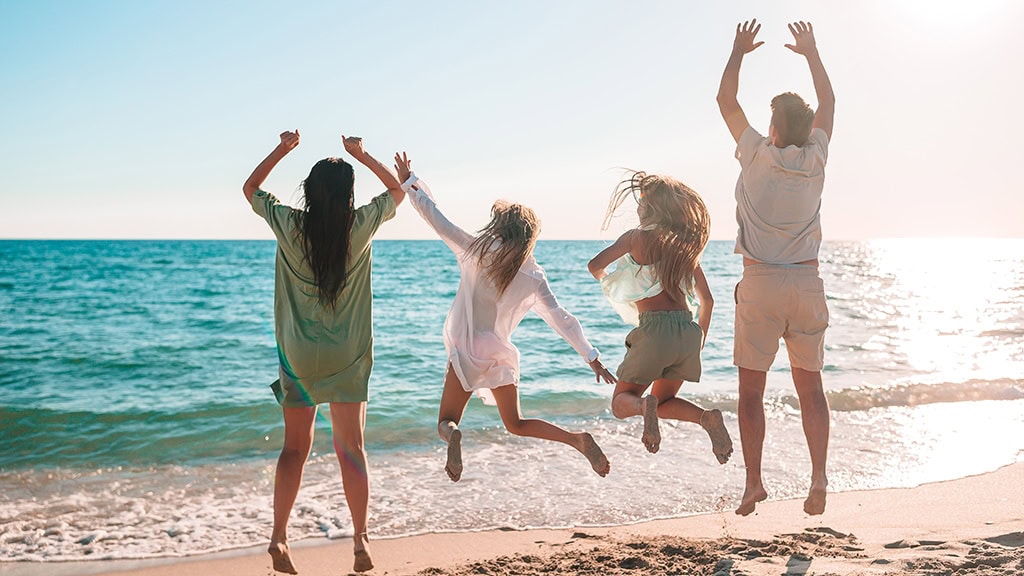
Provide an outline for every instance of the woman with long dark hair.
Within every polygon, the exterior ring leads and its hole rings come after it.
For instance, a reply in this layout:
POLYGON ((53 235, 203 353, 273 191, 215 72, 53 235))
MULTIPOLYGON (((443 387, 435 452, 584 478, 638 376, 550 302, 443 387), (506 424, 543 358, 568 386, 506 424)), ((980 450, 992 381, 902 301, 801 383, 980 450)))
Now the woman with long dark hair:
POLYGON ((363 150, 361 138, 342 138, 345 150, 374 173, 388 190, 361 207, 354 207, 354 167, 339 158, 326 158, 316 163, 303 183, 304 207, 300 210, 284 205, 260 187, 277 163, 299 144, 299 132, 282 132, 278 146, 258 165, 242 187, 253 210, 269 224, 277 239, 274 315, 280 379, 273 385, 284 414, 285 440, 277 465, 274 494, 274 525, 269 549, 275 570, 296 575, 287 543, 287 522, 296 498, 304 467, 311 450, 317 405, 329 402, 335 451, 340 464, 343 485, 354 528, 354 571, 361 572, 372 569, 367 536, 368 490, 367 461, 363 445, 368 381, 372 366, 371 240, 380 225, 393 217, 405 195, 394 173, 363 150))

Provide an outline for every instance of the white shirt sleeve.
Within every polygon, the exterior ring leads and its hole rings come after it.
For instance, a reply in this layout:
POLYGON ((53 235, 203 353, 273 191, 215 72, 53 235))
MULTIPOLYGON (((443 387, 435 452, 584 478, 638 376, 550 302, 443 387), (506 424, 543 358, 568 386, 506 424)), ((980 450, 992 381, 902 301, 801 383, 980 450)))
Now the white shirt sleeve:
POLYGON ((737 144, 735 155, 741 166, 741 168, 745 168, 750 165, 756 153, 758 147, 764 142, 765 138, 751 126, 748 126, 742 134, 737 144))
POLYGON ((460 254, 466 251, 473 241, 476 238, 450 221, 438 208, 426 184, 413 173, 402 187, 414 208, 423 219, 456 254, 460 254))
POLYGON ((561 307, 551 290, 546 278, 542 278, 537 289, 536 300, 531 309, 536 313, 587 361, 591 361, 598 356, 597 349, 591 345, 585 336, 581 325, 577 318, 561 307))
POLYGON ((809 136, 808 141, 819 149, 822 157, 822 164, 826 164, 827 162, 829 141, 828 136, 825 131, 819 128, 813 128, 809 136))

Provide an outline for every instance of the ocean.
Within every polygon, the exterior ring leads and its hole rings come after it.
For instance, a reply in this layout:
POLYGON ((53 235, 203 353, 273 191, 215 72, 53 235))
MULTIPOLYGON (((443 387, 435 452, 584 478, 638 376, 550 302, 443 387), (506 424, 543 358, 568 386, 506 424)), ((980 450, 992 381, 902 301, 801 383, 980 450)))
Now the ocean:
MULTIPOLYGON (((273 318, 274 241, 24 241, 0 242, 0 561, 51 561, 182 556, 262 544, 270 537, 273 472, 283 435, 282 415, 268 386, 277 373, 273 318)), ((705 434, 695 425, 664 422, 662 449, 654 456, 643 450, 640 419, 616 420, 609 411, 612 386, 597 384, 585 363, 539 317, 528 315, 513 337, 522 354, 522 412, 595 435, 612 464, 608 478, 595 476, 584 458, 565 445, 510 436, 493 408, 473 399, 463 421, 465 473, 457 485, 444 475, 444 446, 435 431, 445 363, 441 327, 459 281, 455 259, 440 241, 376 241, 373 250, 375 356, 366 429, 371 484, 370 537, 381 538, 428 532, 622 524, 734 508, 743 490, 743 468, 735 413, 737 376, 732 365, 733 289, 742 269, 729 241, 710 242, 702 261, 716 299, 701 383, 685 383, 681 394, 703 406, 723 409, 737 452, 725 467, 717 464, 705 434)), ((821 264, 831 316, 823 377, 833 411, 828 473, 833 491, 909 486, 990 471, 1024 458, 1024 240, 881 240, 824 243, 821 264)), ((605 241, 540 241, 535 252, 562 304, 576 315, 612 370, 622 358, 627 327, 612 311, 585 266, 605 241)), ((768 380, 764 476, 772 500, 803 496, 808 488, 810 465, 783 346, 768 380)), ((320 414, 315 444, 289 528, 292 540, 348 537, 352 533, 326 417, 320 414)))

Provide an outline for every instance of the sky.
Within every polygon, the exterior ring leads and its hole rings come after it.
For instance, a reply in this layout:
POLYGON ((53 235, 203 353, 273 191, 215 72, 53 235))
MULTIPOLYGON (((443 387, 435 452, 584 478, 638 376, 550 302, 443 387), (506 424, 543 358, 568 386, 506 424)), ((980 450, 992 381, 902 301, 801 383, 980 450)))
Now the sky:
MULTIPOLYGON (((900 237, 1024 237, 1024 172, 1016 168, 1014 140, 1024 131, 1019 105, 1024 81, 1024 3, 1012 0, 735 1, 518 0, 514 2, 261 2, 0 0, 0 238, 156 238, 271 239, 270 230, 246 205, 240 186, 286 130, 300 130, 302 143, 273 172, 263 187, 296 206, 301 198, 299 184, 317 159, 344 155, 341 134, 362 136, 368 152, 385 161, 404 149, 450 219, 471 231, 485 224, 495 198, 531 205, 542 219, 542 239, 611 239, 619 231, 599 229, 612 190, 626 167, 674 176, 696 189, 709 205, 713 240, 735 238, 735 147, 714 98, 739 20, 758 18, 765 44, 744 59, 738 98, 753 126, 766 134, 771 96, 793 90, 817 106, 806 61, 782 46, 791 39, 785 23, 802 19, 814 23, 819 50, 836 92, 836 114, 821 212, 826 241, 900 237)), ((431 232, 405 204, 377 238, 431 238, 431 232)), ((361 204, 384 189, 371 173, 357 164, 356 200, 361 204)))

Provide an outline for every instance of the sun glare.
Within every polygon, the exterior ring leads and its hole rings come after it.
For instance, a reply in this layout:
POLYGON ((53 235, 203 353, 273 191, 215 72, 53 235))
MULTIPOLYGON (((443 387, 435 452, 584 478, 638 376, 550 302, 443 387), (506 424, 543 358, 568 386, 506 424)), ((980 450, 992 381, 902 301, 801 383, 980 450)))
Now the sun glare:
POLYGON ((1024 264, 1021 260, 1021 244, 1003 240, 909 239, 871 242, 874 262, 878 269, 893 274, 895 283, 892 287, 892 304, 899 328, 899 339, 893 343, 900 348, 906 361, 913 369, 942 375, 946 379, 1002 377, 1012 373, 1015 361, 1012 351, 1004 347, 991 347, 989 339, 980 336, 1003 329, 1007 322, 1013 323, 1017 319, 1000 317, 1006 311, 1001 305, 1024 277, 1024 264), (1007 273, 1007 259, 1018 261, 1017 267, 1007 273))
POLYGON ((902 25, 923 28, 927 31, 947 33, 955 29, 966 33, 971 31, 970 27, 990 22, 1011 5, 1011 0, 974 0, 970 2, 958 0, 900 0, 884 3, 885 9, 898 17, 902 25))

